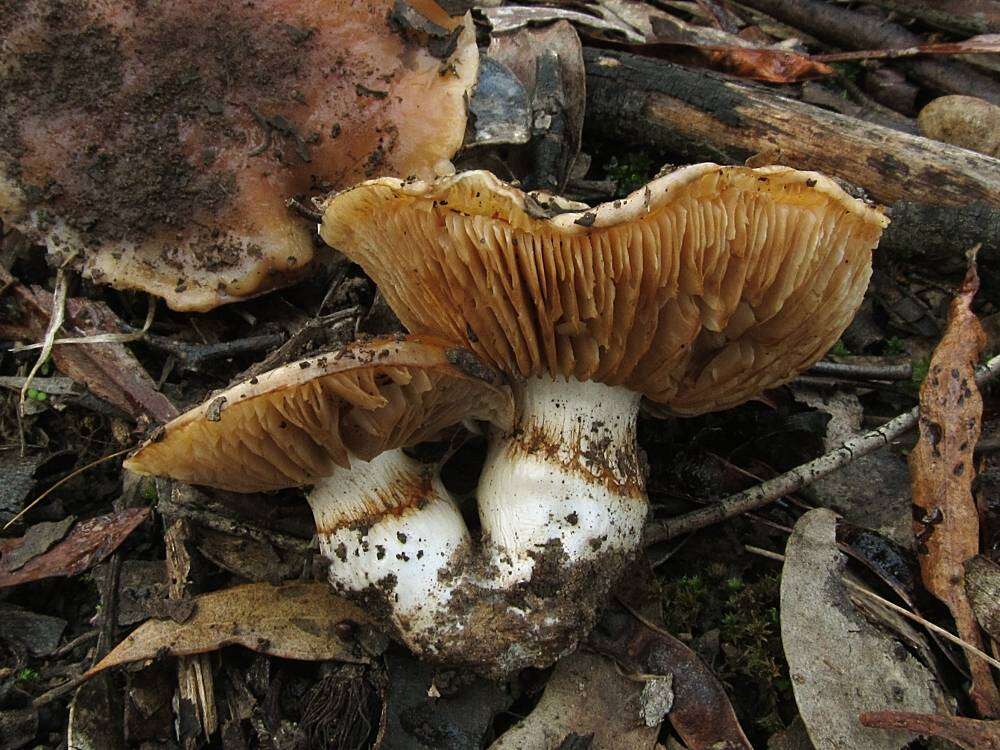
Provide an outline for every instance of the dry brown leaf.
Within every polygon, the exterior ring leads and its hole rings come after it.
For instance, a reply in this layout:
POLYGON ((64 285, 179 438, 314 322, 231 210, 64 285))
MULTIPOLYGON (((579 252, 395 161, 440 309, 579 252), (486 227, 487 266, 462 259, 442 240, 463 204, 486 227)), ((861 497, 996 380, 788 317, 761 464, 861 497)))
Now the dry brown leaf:
POLYGON ((979 720, 950 716, 891 711, 866 712, 860 715, 860 721, 864 726, 898 730, 943 738, 966 750, 1000 750, 1000 722, 979 720))
POLYGON ((700 47, 698 52, 716 69, 739 77, 775 83, 789 83, 818 78, 832 74, 834 70, 824 63, 795 52, 762 48, 730 47, 700 47))
POLYGON ((265 583, 254 583, 205 594, 194 598, 196 606, 193 616, 181 623, 170 620, 147 620, 87 673, 92 675, 111 667, 165 655, 184 656, 209 652, 230 645, 240 645, 259 652, 283 658, 305 660, 335 660, 354 663, 367 663, 368 659, 353 640, 345 640, 338 631, 337 623, 371 624, 371 619, 358 607, 334 595, 327 584, 316 582, 287 582, 277 586, 265 583))
MULTIPOLYGON (((77 523, 64 539, 46 552, 31 559, 15 571, 0 570, 0 589, 51 577, 75 575, 99 563, 116 549, 150 514, 149 508, 131 508, 120 512, 104 515, 77 523)), ((4 546, 8 553, 21 546, 15 543, 4 546)))
MULTIPOLYGON (((57 368, 75 381, 83 384, 98 397, 116 406, 137 419, 144 413, 163 423, 179 414, 172 403, 158 391, 154 382, 127 348, 121 343, 55 345, 51 354, 57 368)), ((10 285, 10 293, 16 297, 22 315, 17 326, 12 326, 6 320, 1 327, 11 337, 41 341, 51 316, 52 295, 39 288, 30 289, 21 284, 0 266, 0 285, 10 285)), ((82 299, 67 300, 67 318, 61 336, 85 336, 108 332, 122 333, 121 320, 103 303, 82 299)))
MULTIPOLYGON (((951 304, 947 329, 932 356, 928 373, 920 392, 919 439, 909 458, 914 508, 914 528, 918 545, 918 557, 924 586, 950 609, 961 638, 979 648, 983 648, 983 639, 964 588, 964 563, 979 552, 979 514, 970 488, 975 475, 973 452, 980 436, 982 400, 974 379, 974 368, 986 343, 985 332, 970 307, 979 285, 974 261, 960 290, 951 304)), ((982 717, 1000 716, 1000 696, 987 663, 973 657, 969 662, 972 679, 971 697, 982 717)))

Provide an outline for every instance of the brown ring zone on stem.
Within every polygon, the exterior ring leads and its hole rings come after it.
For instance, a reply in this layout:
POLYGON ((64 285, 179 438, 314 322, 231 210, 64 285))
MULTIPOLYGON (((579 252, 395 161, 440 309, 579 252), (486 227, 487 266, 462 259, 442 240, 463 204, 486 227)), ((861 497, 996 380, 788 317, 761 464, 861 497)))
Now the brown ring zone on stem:
POLYGON ((580 476, 585 482, 600 484, 615 494, 631 498, 645 500, 643 469, 634 446, 635 442, 634 430, 629 430, 624 439, 615 440, 608 436, 602 437, 593 433, 586 435, 582 427, 575 427, 569 435, 552 431, 534 419, 529 418, 507 437, 504 447, 507 459, 514 462, 530 457, 559 465, 566 472, 580 476), (633 445, 631 449, 624 447, 624 443, 633 445))

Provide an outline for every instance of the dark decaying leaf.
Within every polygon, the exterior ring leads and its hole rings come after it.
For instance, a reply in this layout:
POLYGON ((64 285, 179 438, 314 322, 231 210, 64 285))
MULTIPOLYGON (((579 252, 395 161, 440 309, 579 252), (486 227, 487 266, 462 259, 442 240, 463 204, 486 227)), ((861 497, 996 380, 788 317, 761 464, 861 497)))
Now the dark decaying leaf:
POLYGON ((171 619, 146 621, 89 671, 94 674, 111 667, 164 655, 182 656, 210 652, 229 645, 238 645, 273 656, 303 660, 336 660, 355 663, 367 663, 368 657, 351 635, 358 627, 337 627, 345 621, 358 625, 371 625, 371 619, 356 606, 334 595, 327 584, 316 582, 290 582, 277 586, 264 583, 255 583, 209 593, 194 597, 195 612, 181 624, 171 619))
POLYGON ((1000 643, 1000 566, 980 554, 965 562, 965 587, 971 606, 980 625, 994 640, 1000 643))
POLYGON ((816 750, 897 750, 915 738, 911 735, 866 728, 858 724, 858 714, 890 707, 925 712, 948 712, 948 698, 932 672, 907 646, 920 635, 915 631, 897 639, 888 628, 875 624, 854 606, 842 578, 847 560, 836 545, 837 517, 831 510, 821 508, 808 512, 799 519, 788 542, 781 582, 781 633, 796 702, 816 750))
POLYGON ((0 641, 31 652, 34 656, 47 656, 57 649, 68 622, 60 618, 36 613, 12 604, 0 603, 0 641))
MULTIPOLYGON (((611 607, 605 613, 589 644, 594 649, 613 658, 624 671, 637 675, 671 677, 673 699, 666 717, 687 746, 693 750, 710 750, 717 747, 732 750, 750 750, 751 746, 740 726, 725 690, 713 673, 690 648, 658 627, 646 614, 641 622, 633 612, 611 607)), ((602 732, 622 733, 621 722, 630 722, 629 726, 647 727, 643 714, 650 706, 642 698, 644 684, 621 682, 622 676, 616 671, 610 671, 611 676, 603 679, 606 685, 623 685, 617 688, 594 686, 596 692, 615 691, 623 694, 618 701, 630 694, 636 697, 621 708, 617 714, 600 712, 600 721, 589 719, 602 732)))
POLYGON ((388 679, 384 710, 384 725, 375 746, 379 750, 423 750, 430 748, 446 747, 450 750, 479 750, 495 716, 509 707, 513 700, 504 686, 484 680, 465 670, 438 670, 411 657, 398 655, 391 652, 386 655, 388 679))
POLYGON ((5 524, 22 509, 24 501, 35 485, 37 470, 48 460, 48 456, 40 453, 34 453, 23 456, 15 449, 0 452, 0 476, 4 477, 0 485, 0 524, 5 524))
POLYGON ((0 589, 50 577, 75 575, 99 563, 116 549, 135 529, 149 517, 150 508, 132 508, 78 522, 63 540, 43 554, 32 558, 16 571, 0 570, 0 589))
POLYGON ((938 737, 948 740, 964 750, 1000 750, 1000 722, 979 720, 960 717, 891 711, 861 713, 860 720, 865 726, 899 730, 911 733, 938 737))
MULTIPOLYGON (((974 379, 974 371, 987 337, 970 307, 979 284, 974 261, 959 292, 951 303, 947 328, 932 356, 928 373, 920 389, 919 439, 909 457, 914 508, 914 528, 923 583, 928 590, 949 608, 961 637, 978 648, 983 649, 983 639, 964 588, 964 563, 979 552, 979 514, 971 489, 975 474, 973 453, 980 435, 982 400, 974 379)), ((974 657, 969 660, 972 683, 970 694, 981 716, 1000 717, 1000 697, 988 664, 974 657)))

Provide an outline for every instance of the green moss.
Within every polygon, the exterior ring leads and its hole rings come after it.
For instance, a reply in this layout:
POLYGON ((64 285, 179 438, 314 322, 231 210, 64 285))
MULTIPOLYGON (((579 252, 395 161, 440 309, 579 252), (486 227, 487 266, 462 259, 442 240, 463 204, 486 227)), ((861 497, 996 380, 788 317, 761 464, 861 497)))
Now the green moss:
POLYGON ((27 687, 34 683, 38 682, 41 678, 40 672, 32 668, 23 668, 16 674, 15 679, 19 686, 27 687))
POLYGON ((713 668, 725 686, 744 725, 752 724, 761 736, 767 736, 783 728, 795 715, 787 710, 794 705, 780 638, 779 607, 780 574, 768 572, 751 581, 744 575, 736 575, 724 565, 712 563, 699 574, 685 575, 664 581, 665 617, 668 629, 675 634, 689 634, 695 638, 712 630, 718 630, 720 650, 713 668))
POLYGON ((605 166, 605 171, 607 178, 615 181, 619 197, 627 195, 646 184, 657 172, 658 166, 648 153, 637 151, 624 155, 612 157, 605 166))
POLYGON ((850 356, 851 354, 850 350, 845 345, 842 340, 838 340, 834 346, 829 350, 829 354, 836 356, 850 356))

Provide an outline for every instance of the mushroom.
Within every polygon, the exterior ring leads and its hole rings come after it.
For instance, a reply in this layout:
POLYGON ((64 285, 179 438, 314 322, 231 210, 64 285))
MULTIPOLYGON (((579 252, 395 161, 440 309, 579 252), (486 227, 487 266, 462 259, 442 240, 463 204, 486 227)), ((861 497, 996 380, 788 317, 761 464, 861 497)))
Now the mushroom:
POLYGON ((471 17, 451 19, 433 0, 273 0, 251 3, 240 0, 189 0, 158 3, 22 0, 0 6, 0 221, 64 258, 74 256, 87 277, 121 288, 145 290, 163 297, 174 309, 203 311, 301 279, 314 253, 312 230, 285 202, 385 174, 430 176, 451 169, 449 160, 462 144, 466 123, 466 99, 477 77, 478 55, 471 17))
POLYGON ((520 379, 519 414, 513 430, 495 429, 477 494, 492 586, 510 591, 544 577, 551 592, 575 591, 580 605, 570 612, 546 603, 565 630, 550 642, 550 661, 593 623, 594 611, 637 548, 647 511, 643 466, 636 444, 635 420, 642 395, 684 416, 728 408, 785 382, 820 358, 846 328, 862 299, 871 271, 871 254, 888 219, 877 209, 851 197, 827 176, 777 166, 755 169, 698 163, 660 177, 624 199, 591 208, 540 194, 526 194, 480 170, 427 182, 381 177, 332 196, 325 202, 321 236, 365 269, 409 331, 460 341, 493 366, 520 379))
POLYGON ((306 486, 323 554, 330 562, 329 578, 337 590, 362 600, 392 623, 402 640, 432 657, 436 648, 436 620, 451 598, 452 581, 470 547, 469 532, 458 508, 434 472, 403 453, 400 448, 436 437, 442 430, 464 419, 479 419, 510 427, 514 401, 499 375, 466 350, 424 337, 353 344, 334 354, 317 356, 285 365, 229 389, 170 422, 126 461, 126 468, 142 474, 169 476, 187 482, 244 493, 306 486))

